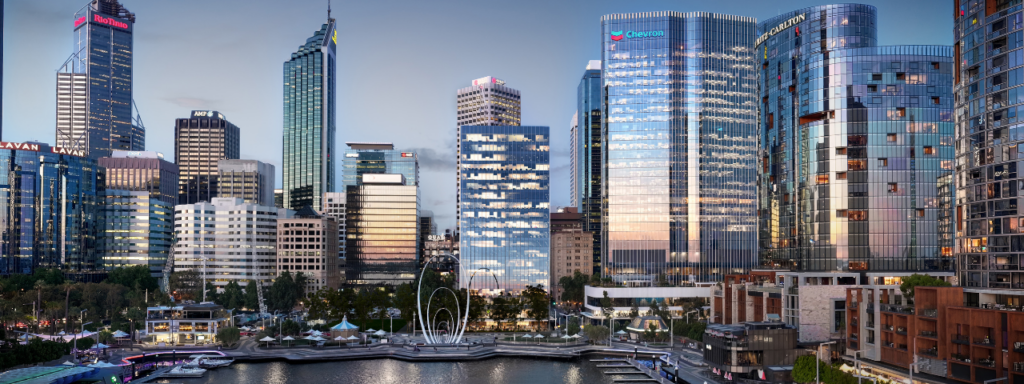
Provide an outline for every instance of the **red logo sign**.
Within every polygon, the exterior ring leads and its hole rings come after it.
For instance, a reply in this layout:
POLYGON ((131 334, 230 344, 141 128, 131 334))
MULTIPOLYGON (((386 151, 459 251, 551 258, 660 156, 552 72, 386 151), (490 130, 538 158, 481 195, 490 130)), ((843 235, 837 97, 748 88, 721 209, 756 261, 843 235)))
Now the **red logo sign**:
POLYGON ((85 18, 84 16, 79 18, 75 21, 74 26, 76 28, 82 24, 86 22, 86 16, 85 18))
POLYGON ((403 157, 413 157, 413 153, 404 153, 404 152, 400 155, 403 157))
POLYGON ((94 15, 94 21, 98 23, 114 26, 121 28, 127 29, 129 24, 110 18, 106 18, 99 15, 94 15))

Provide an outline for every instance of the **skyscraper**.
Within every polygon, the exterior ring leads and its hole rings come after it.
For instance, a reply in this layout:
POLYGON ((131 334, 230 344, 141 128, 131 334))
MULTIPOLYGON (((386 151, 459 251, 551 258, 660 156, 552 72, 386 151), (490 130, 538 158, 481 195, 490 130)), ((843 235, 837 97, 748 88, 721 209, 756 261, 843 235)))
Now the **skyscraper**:
POLYGON ((602 232, 602 276, 646 285, 659 280, 673 286, 687 280, 718 280, 725 274, 744 271, 756 265, 756 123, 755 20, 747 17, 698 12, 685 13, 665 11, 607 15, 602 18, 604 105, 601 151, 605 161, 602 170, 603 198, 605 202, 602 232))
MULTIPOLYGON (((520 94, 518 90, 505 86, 505 81, 489 76, 473 80, 470 87, 462 88, 457 91, 457 143, 462 143, 461 127, 469 125, 488 126, 519 126, 521 121, 520 94)), ((457 217, 461 217, 461 205, 457 200, 457 217)), ((457 183, 457 196, 461 196, 461 183, 457 183)), ((457 179, 461 174, 461 170, 457 170, 457 179)), ((457 219, 457 233, 459 223, 457 219)))
POLYGON ((175 133, 175 160, 179 167, 179 204, 192 204, 202 201, 208 202, 218 194, 218 164, 221 159, 239 159, 240 145, 239 128, 230 122, 218 111, 192 111, 190 118, 181 118, 176 120, 175 133))
MULTIPOLYGON (((984 296, 998 296, 996 289, 1024 288, 1024 272, 1019 272, 1024 248, 1024 208, 1019 196, 1024 196, 1024 161, 1024 124, 1024 88, 1019 87, 1024 81, 1024 52, 1022 48, 1022 8, 1019 2, 1003 1, 955 0, 954 33, 956 58, 953 62, 953 82, 955 99, 956 175, 955 221, 956 241, 955 249, 960 286, 984 288, 984 296)), ((998 303, 1019 305, 1019 298, 1000 297, 998 303)), ((978 296, 979 292, 971 290, 968 297, 978 296)))
POLYGON ((112 150, 144 151, 145 129, 133 120, 133 34, 135 15, 127 10, 116 0, 95 0, 74 14, 74 45, 71 56, 62 66, 57 76, 57 111, 56 146, 85 151, 90 158, 109 157, 112 150))
POLYGON ((254 160, 220 160, 218 164, 217 197, 238 197, 249 203, 253 203, 264 206, 275 206, 274 193, 274 183, 275 170, 273 165, 254 160))
MULTIPOLYGON (((339 239, 338 254, 338 258, 342 259, 346 259, 346 225, 347 203, 346 197, 344 192, 326 192, 324 198, 324 207, 322 213, 326 216, 332 217, 338 224, 338 233, 339 239)), ((344 277, 342 272, 342 278, 344 277)))
POLYGON ((396 285, 414 281, 418 270, 419 253, 418 242, 419 225, 418 221, 419 197, 418 186, 409 183, 401 173, 368 173, 363 175, 359 184, 346 186, 347 210, 346 221, 346 284, 362 286, 396 285))
POLYGON ((879 272, 948 271, 952 268, 952 233, 948 233, 949 205, 939 191, 949 191, 949 175, 953 172, 952 51, 948 46, 876 46, 876 8, 856 3, 807 7, 761 21, 756 60, 760 92, 756 100, 761 105, 759 151, 759 245, 761 261, 765 266, 803 272, 879 272))
POLYGON ((601 274, 602 212, 602 193, 603 157, 602 144, 603 108, 604 96, 601 74, 601 60, 591 60, 587 66, 578 87, 577 110, 574 135, 570 136, 571 146, 575 148, 571 161, 575 165, 571 177, 576 188, 570 202, 578 208, 583 222, 583 230, 593 234, 592 270, 588 274, 601 274))
POLYGON ((336 50, 338 38, 334 19, 330 19, 309 39, 283 65, 284 113, 283 136, 283 183, 285 208, 297 209, 310 205, 316 211, 321 211, 323 193, 335 191, 336 79, 336 50))
POLYGON ((103 192, 99 202, 102 221, 96 223, 100 230, 98 244, 103 266, 108 269, 144 265, 150 269, 151 276, 161 279, 174 236, 174 203, 163 199, 167 196, 145 190, 108 189, 103 192))
POLYGON ((419 179, 419 169, 418 158, 415 152, 395 150, 393 144, 385 142, 373 143, 365 143, 349 142, 345 144, 350 148, 345 151, 343 164, 343 186, 361 185, 363 175, 380 173, 403 174, 405 185, 418 185, 419 179))
POLYGON ((317 213, 307 206, 294 214, 292 218, 282 218, 277 220, 277 276, 289 271, 293 275, 301 273, 306 277, 305 293, 307 298, 323 288, 339 289, 340 285, 338 249, 339 248, 338 223, 331 217, 317 213))
POLYGON ((549 211, 550 139, 548 127, 528 126, 462 126, 459 144, 460 225, 460 286, 466 288, 472 274, 483 268, 489 269, 499 281, 497 287, 489 277, 474 279, 472 288, 486 295, 521 292, 527 285, 542 285, 549 290, 549 254, 550 250, 549 211))
POLYGON ((179 175, 178 165, 164 160, 163 154, 151 151, 113 151, 111 157, 100 158, 97 163, 106 170, 105 189, 128 191, 142 191, 149 192, 149 196, 145 197, 160 200, 170 204, 171 209, 178 202, 179 175))

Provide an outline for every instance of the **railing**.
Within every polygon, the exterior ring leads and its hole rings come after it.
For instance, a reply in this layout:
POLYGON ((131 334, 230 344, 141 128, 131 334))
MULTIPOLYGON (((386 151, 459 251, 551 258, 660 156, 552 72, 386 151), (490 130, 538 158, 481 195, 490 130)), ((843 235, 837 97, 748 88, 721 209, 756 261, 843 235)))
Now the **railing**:
POLYGON ((883 330, 887 330, 890 331, 894 330, 894 327, 891 325, 889 325, 883 324, 882 327, 883 330))
POLYGON ((721 289, 713 289, 712 292, 713 295, 719 297, 723 296, 723 290, 721 289))
POLYGON ((1024 353, 1024 342, 1015 342, 1013 345, 1013 350, 1016 352, 1020 353, 1024 353))
POLYGON ((906 351, 908 350, 908 346, 905 344, 896 344, 894 348, 898 349, 899 350, 906 351))
POLYGON ((873 303, 868 302, 865 307, 867 312, 874 312, 874 307, 873 303))
POLYGON ((856 350, 857 349, 859 349, 859 345, 857 341, 850 340, 852 341, 848 341, 848 348, 856 350))
POLYGON ((858 339, 858 334, 851 334, 850 339, 851 340, 858 340, 859 338, 858 339))
POLYGON ((794 286, 790 286, 787 290, 790 295, 798 295, 799 293, 799 287, 795 285, 794 286))
POLYGON ((919 334, 919 336, 925 337, 936 338, 937 336, 937 332, 931 331, 920 331, 919 334))
POLYGON ((1015 362, 1014 361, 1012 370, 1016 372, 1024 372, 1024 362, 1015 362))
POLYGON ((995 361, 992 359, 978 359, 977 364, 986 366, 991 367, 995 367, 995 361))
POLYGON ((922 309, 920 313, 922 316, 932 318, 937 318, 938 313, 937 309, 922 309))
POLYGON ((954 343, 963 344, 969 344, 970 342, 969 338, 967 336, 959 335, 952 335, 950 340, 954 343))
POLYGON ((919 354, 920 354, 933 357, 937 357, 937 349, 930 348, 928 349, 921 349, 919 350, 919 354))
POLYGON ((900 335, 907 335, 907 329, 902 327, 900 327, 896 329, 895 332, 896 333, 900 335))
POLYGON ((912 307, 904 306, 889 304, 881 304, 881 310, 886 312, 890 312, 904 314, 908 314, 912 315, 915 314, 915 309, 912 307))
POLYGON ((993 340, 988 337, 983 337, 985 338, 975 338, 973 341, 974 344, 979 345, 990 346, 994 346, 994 344, 993 340))
POLYGON ((950 358, 954 360, 961 361, 959 362, 971 363, 969 356, 967 356, 955 353, 951 353, 953 354, 950 354, 950 358))
POLYGON ((873 322, 867 322, 866 325, 867 328, 872 328, 872 330, 875 326, 873 322))
POLYGON ((859 308, 859 302, 852 302, 850 305, 850 309, 854 309, 855 310, 859 308))
POLYGON ((859 325, 859 323, 857 319, 853 319, 851 322, 851 326, 856 327, 860 326, 859 325))

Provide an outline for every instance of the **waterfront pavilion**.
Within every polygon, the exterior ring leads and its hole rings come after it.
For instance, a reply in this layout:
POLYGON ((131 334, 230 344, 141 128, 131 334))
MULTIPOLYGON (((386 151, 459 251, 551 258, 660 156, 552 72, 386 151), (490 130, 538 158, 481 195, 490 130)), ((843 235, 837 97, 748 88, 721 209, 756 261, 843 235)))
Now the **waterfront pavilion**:
POLYGON ((354 336, 358 333, 359 327, 347 321, 347 316, 344 316, 342 321, 338 324, 330 328, 330 334, 332 338, 336 338, 340 336, 346 338, 354 336))

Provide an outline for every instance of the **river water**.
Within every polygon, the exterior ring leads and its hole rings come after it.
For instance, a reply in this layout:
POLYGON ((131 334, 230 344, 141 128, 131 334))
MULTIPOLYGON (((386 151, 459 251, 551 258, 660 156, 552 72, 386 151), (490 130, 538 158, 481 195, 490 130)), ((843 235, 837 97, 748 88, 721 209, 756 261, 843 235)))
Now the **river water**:
POLYGON ((628 375, 606 374, 596 364, 585 357, 569 361, 522 358, 495 358, 481 361, 461 362, 417 362, 413 363, 387 359, 307 363, 270 362, 266 363, 235 363, 228 367, 208 371, 202 379, 189 379, 177 378, 155 381, 161 383, 209 384, 249 383, 254 384, 324 384, 347 383, 373 384, 422 383, 454 384, 485 383, 534 384, 562 383, 579 384, 611 384, 615 378, 644 378, 648 376, 633 374, 628 375))

